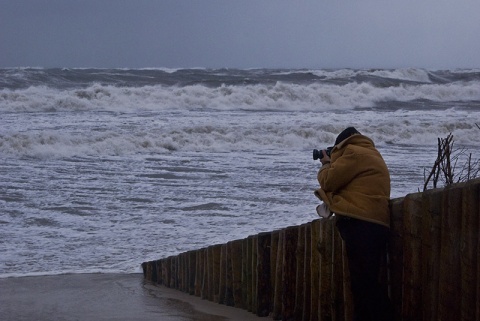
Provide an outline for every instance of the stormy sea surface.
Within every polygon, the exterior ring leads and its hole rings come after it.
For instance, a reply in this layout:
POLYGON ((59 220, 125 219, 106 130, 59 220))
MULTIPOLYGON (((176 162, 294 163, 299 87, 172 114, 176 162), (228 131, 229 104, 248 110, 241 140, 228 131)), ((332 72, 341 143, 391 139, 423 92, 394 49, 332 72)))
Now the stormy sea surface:
POLYGON ((437 139, 453 134, 456 147, 464 149, 478 159, 480 143, 480 70, 458 70, 436 71, 417 69, 380 70, 324 70, 92 69, 0 69, 0 277, 73 273, 139 273, 141 262, 285 227, 304 223, 316 219, 315 206, 319 203, 312 193, 317 186, 316 174, 320 164, 312 159, 312 150, 331 146, 339 132, 348 126, 355 126, 359 131, 373 139, 386 161, 391 173, 393 199, 423 189, 425 171, 430 170, 437 156, 437 139))

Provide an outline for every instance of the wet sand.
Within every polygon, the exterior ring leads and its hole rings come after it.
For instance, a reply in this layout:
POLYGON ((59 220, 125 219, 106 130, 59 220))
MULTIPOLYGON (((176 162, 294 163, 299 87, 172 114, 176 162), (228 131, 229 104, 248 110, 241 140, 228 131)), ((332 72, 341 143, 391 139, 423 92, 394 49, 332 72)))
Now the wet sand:
POLYGON ((145 281, 142 274, 68 274, 66 275, 25 277, 0 279, 0 320, 10 321, 25 320, 49 321, 118 320, 132 321, 139 320, 185 321, 190 320, 212 321, 233 320, 231 321, 268 320, 271 318, 260 318, 247 311, 210 302, 188 294, 161 286, 156 286, 145 281))

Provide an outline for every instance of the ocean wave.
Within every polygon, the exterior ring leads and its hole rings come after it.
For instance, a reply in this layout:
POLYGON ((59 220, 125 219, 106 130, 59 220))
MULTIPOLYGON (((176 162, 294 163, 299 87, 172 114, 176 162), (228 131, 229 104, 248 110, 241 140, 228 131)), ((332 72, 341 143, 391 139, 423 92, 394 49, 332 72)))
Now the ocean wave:
POLYGON ((214 69, 198 68, 194 69, 144 68, 140 69, 64 68, 49 69, 45 68, 12 68, 8 69, 0 69, 0 89, 23 89, 33 86, 44 86, 61 89, 80 88, 85 88, 97 84, 125 87, 136 87, 161 85, 168 86, 181 86, 202 85, 210 87, 219 87, 223 85, 272 85, 278 82, 306 85, 317 83, 347 84, 353 82, 369 82, 381 87, 396 86, 403 84, 440 83, 452 83, 458 81, 480 80, 480 70, 476 69, 458 70, 443 70, 437 71, 414 68, 392 69, 373 69, 369 70, 355 69, 231 69, 214 69))
POLYGON ((480 101, 480 81, 470 81, 444 84, 428 84, 379 87, 367 82, 353 82, 342 85, 318 83, 307 85, 292 84, 279 82, 272 85, 222 86, 212 88, 204 85, 178 86, 165 86, 119 87, 110 85, 94 84, 89 87, 63 90, 44 86, 32 86, 28 88, 15 90, 6 89, 0 90, 0 111, 5 112, 37 112, 99 110, 125 112, 132 112, 140 110, 194 110, 199 109, 232 110, 321 111, 350 110, 356 108, 371 108, 380 106, 386 102, 409 102, 418 100, 445 103, 451 103, 448 107, 454 106, 456 102, 480 101))
POLYGON ((63 122, 52 126, 50 117, 54 115, 47 114, 43 119, 34 116, 38 124, 24 130, 19 129, 22 125, 14 122, 14 116, 10 125, 0 130, 0 155, 4 156, 45 158, 82 157, 171 154, 190 152, 272 151, 291 150, 310 150, 314 148, 321 148, 331 145, 338 134, 348 125, 356 126, 361 132, 370 137, 379 145, 437 145, 437 138, 445 138, 451 132, 459 145, 478 146, 478 128, 474 119, 469 118, 470 112, 451 109, 439 112, 435 110, 425 111, 418 110, 381 113, 374 111, 357 111, 336 114, 326 113, 280 113, 274 112, 246 113, 216 112, 211 113, 195 112, 168 115, 160 113, 150 114, 141 116, 129 114, 120 117, 115 114, 100 115, 88 112, 75 115, 74 123, 69 125, 70 120, 61 116, 55 123, 63 122))
POLYGON ((359 76, 371 77, 372 78, 376 77, 380 78, 423 83, 432 83, 430 76, 433 72, 424 69, 408 68, 403 69, 384 69, 362 70, 349 69, 327 70, 311 70, 305 71, 326 79, 354 79, 359 76))

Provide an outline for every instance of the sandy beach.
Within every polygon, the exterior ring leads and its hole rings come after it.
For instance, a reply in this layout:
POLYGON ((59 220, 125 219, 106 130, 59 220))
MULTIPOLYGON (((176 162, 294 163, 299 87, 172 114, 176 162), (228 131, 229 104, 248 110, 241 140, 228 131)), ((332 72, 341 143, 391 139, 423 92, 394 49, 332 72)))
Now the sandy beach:
POLYGON ((156 286, 145 281, 142 274, 68 274, 66 275, 22 277, 0 279, 0 320, 10 321, 25 320, 47 321, 94 320, 156 320, 169 321, 206 320, 211 321, 234 320, 266 320, 270 318, 260 318, 247 311, 210 302, 194 296, 161 286, 156 286))

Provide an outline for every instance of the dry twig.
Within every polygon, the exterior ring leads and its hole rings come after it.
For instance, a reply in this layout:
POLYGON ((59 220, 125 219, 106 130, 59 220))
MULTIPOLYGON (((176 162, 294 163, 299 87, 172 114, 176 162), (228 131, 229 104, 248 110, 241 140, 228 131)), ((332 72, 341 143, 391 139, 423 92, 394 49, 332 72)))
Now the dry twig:
MULTIPOLYGON (((437 158, 428 176, 424 180, 424 191, 428 188, 428 184, 432 181, 433 188, 437 188, 438 181, 440 180, 442 173, 445 185, 448 186, 460 182, 467 181, 476 177, 480 174, 480 160, 472 161, 472 153, 467 153, 466 149, 463 148, 458 151, 454 151, 454 142, 452 132, 444 139, 438 138, 438 153, 437 158), (462 167, 459 174, 455 173, 459 162, 463 157, 467 157, 467 161, 462 167)), ((480 125, 476 124, 475 125, 480 129, 480 125)))

